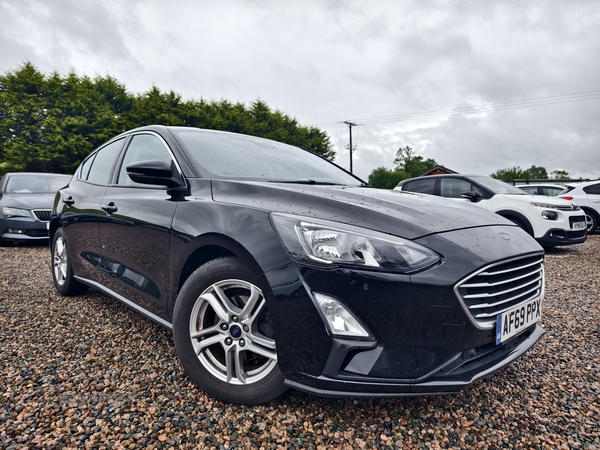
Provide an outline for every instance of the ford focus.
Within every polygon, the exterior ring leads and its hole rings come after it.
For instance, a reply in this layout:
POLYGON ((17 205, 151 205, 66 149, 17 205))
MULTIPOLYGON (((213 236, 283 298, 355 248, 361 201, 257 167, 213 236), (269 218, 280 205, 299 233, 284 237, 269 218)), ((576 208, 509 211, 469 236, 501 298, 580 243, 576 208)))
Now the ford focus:
POLYGON ((63 295, 79 295, 90 287, 105 293, 172 331, 179 360, 191 379, 206 392, 225 401, 252 405, 271 401, 290 388, 322 396, 371 397, 455 393, 516 360, 540 340, 544 292, 544 252, 537 242, 515 224, 490 212, 432 196, 374 189, 343 169, 303 149, 257 137, 184 127, 149 126, 125 132, 99 147, 84 160, 67 186, 57 193, 50 222, 52 273, 56 289, 63 295))

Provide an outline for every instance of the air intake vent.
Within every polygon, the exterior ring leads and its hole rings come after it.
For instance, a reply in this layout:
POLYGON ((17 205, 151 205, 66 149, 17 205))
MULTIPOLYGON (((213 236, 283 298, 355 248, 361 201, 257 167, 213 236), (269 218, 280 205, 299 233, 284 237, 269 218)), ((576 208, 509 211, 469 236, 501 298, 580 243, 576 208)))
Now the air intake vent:
POLYGON ((51 210, 34 210, 32 211, 38 220, 43 221, 48 221, 50 220, 51 210))

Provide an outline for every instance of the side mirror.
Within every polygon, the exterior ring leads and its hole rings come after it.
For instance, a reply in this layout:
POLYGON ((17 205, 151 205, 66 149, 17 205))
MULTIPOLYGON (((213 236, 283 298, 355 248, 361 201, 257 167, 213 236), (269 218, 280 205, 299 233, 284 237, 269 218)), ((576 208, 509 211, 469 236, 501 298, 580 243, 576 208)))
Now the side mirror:
POLYGON ((469 199, 470 201, 475 203, 480 201, 482 199, 481 195, 480 195, 474 191, 463 191, 461 195, 463 199, 464 198, 469 199))
POLYGON ((134 163, 126 167, 127 175, 136 183, 152 185, 166 186, 170 188, 185 188, 185 183, 180 179, 179 175, 175 169, 173 163, 170 165, 163 161, 155 160, 147 160, 134 163))

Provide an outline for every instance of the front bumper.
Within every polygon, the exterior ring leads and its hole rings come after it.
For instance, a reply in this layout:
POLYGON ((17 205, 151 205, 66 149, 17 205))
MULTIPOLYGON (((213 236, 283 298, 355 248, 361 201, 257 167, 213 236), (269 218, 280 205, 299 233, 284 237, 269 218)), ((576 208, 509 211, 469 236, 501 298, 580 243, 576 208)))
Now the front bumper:
POLYGON ((572 231, 566 230, 559 228, 549 230, 541 237, 536 239, 540 245, 545 247, 556 246, 560 246, 578 244, 585 242, 587 238, 587 229, 572 231))
MULTIPOLYGON (((456 355, 446 366, 421 380, 406 380, 382 379, 344 375, 344 367, 352 366, 352 359, 342 367, 336 379, 326 375, 314 376, 303 374, 293 380, 286 380, 286 385, 295 389, 320 396, 333 397, 393 397, 450 394, 456 393, 478 380, 489 376, 513 362, 534 346, 546 331, 537 323, 521 334, 499 346, 492 343, 476 348, 469 349, 456 355)), ((344 344, 339 344, 332 347, 328 361, 328 365, 340 359, 339 350, 344 344)))
POLYGON ((29 218, 25 217, 21 218, 4 218, 0 219, 0 238, 4 241, 34 241, 47 240, 49 237, 48 222, 39 220, 33 217, 29 218))
MULTIPOLYGON (((367 397, 453 393, 507 365, 531 348, 545 332, 540 325, 535 324, 501 345, 496 345, 495 327, 473 323, 472 316, 455 291, 456 284, 484 268, 501 264, 501 273, 517 259, 525 261, 524 269, 534 279, 538 274, 527 260, 542 258, 542 248, 525 231, 513 226, 475 228, 426 236, 418 242, 439 252, 444 259, 436 266, 414 274, 398 274, 335 268, 328 269, 291 264, 265 273, 266 285, 271 286, 274 302, 269 307, 274 313, 279 366, 290 387, 320 395, 367 397), (330 335, 311 297, 314 291, 336 298, 363 323, 371 337, 363 339, 347 339, 330 335)), ((516 276, 518 285, 524 277, 516 276)))

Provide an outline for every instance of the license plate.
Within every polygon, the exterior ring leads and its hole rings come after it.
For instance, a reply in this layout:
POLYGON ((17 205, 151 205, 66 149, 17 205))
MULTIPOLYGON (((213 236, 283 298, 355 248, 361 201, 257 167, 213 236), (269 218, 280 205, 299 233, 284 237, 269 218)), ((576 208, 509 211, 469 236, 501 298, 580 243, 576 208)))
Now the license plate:
POLYGON ((542 299, 538 298, 518 306, 498 316, 496 322, 496 344, 499 344, 518 334, 532 324, 538 321, 541 317, 541 309, 542 299))
POLYGON ((586 228, 586 223, 584 222, 574 222, 573 225, 573 230, 578 230, 586 228))

